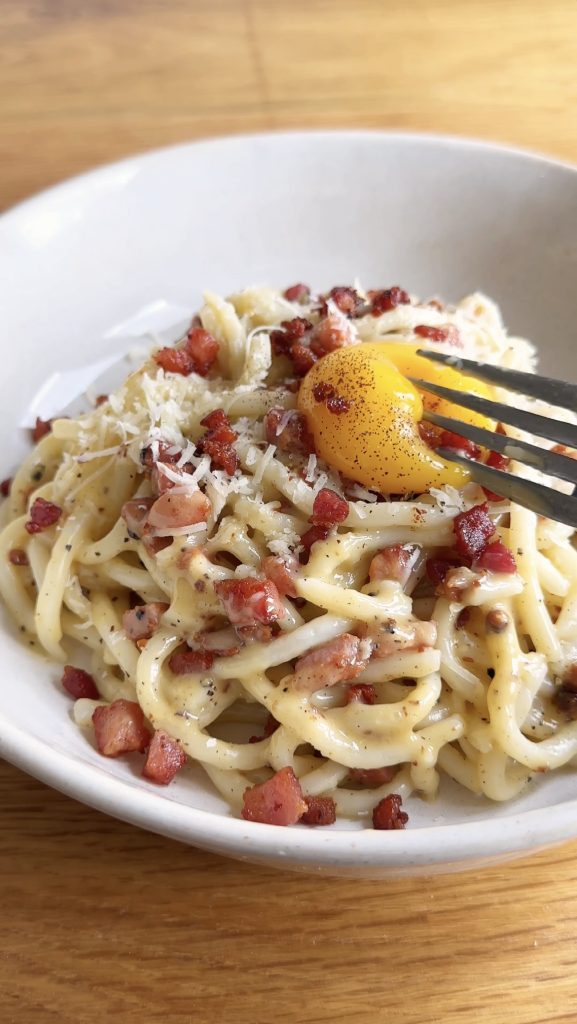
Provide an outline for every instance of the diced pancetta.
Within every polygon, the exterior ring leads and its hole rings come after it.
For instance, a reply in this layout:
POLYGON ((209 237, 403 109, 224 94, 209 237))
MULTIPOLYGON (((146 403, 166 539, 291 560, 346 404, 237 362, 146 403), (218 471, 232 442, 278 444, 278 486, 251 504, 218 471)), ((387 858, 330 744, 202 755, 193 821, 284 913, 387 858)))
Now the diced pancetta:
POLYGON ((285 609, 275 585, 271 580, 265 580, 248 577, 243 579, 223 580, 215 583, 214 588, 223 605, 224 611, 232 624, 236 626, 251 626, 255 623, 269 625, 285 616, 285 609))
POLYGON ((387 580, 399 582, 402 587, 406 586, 414 566, 420 554, 421 550, 417 544, 395 544, 382 549, 371 561, 369 569, 369 578, 371 582, 376 582, 387 580))
POLYGON ((66 692, 76 699, 83 698, 98 700, 100 695, 93 677, 89 673, 82 669, 69 665, 65 665, 61 679, 61 683, 66 692))
POLYGON ((488 505, 484 502, 456 515, 453 521, 453 529, 458 553, 463 557, 472 561, 480 554, 495 531, 494 523, 488 513, 488 505))
POLYGON ((383 830, 403 830, 408 820, 408 814, 401 810, 402 804, 402 799, 400 795, 396 794, 392 794, 383 798, 376 806, 373 811, 373 825, 374 829, 383 830))
POLYGON ((169 784, 186 761, 186 755, 178 741, 172 738, 169 734, 162 730, 157 730, 152 737, 142 773, 144 777, 158 784, 165 785, 169 784))
POLYGON ((397 771, 397 766, 384 766, 379 768, 367 769, 350 769, 348 776, 350 781, 360 786, 370 788, 377 788, 392 781, 397 771))
POLYGON ((171 672, 176 675, 184 675, 207 672, 212 666, 214 661, 214 654, 208 650, 201 650, 182 647, 173 653, 168 660, 168 666, 171 672))
POLYGON ((204 493, 199 490, 190 492, 169 490, 157 498, 148 512, 147 524, 155 530, 167 530, 183 528, 207 521, 210 515, 212 507, 210 501, 204 493))
POLYGON ((244 792, 243 801, 242 817, 247 820, 269 824, 285 826, 296 824, 307 811, 307 805, 304 799, 299 781, 295 775, 291 766, 278 770, 270 779, 263 783, 249 788, 244 792))
POLYGON ((314 501, 312 514, 309 520, 313 525, 334 526, 339 524, 345 521, 349 513, 349 507, 348 502, 334 491, 328 488, 321 488, 316 495, 314 501))
POLYGON ((154 498, 137 498, 127 502, 122 506, 121 513, 121 517, 125 521, 129 535, 134 539, 141 539, 144 529, 148 519, 148 515, 154 502, 154 498))
POLYGON ((49 528, 53 525, 58 522, 62 514, 62 509, 57 505, 38 496, 35 500, 30 509, 30 519, 24 523, 26 531, 30 534, 35 534, 49 528))
POLYGON ((300 568, 299 563, 294 556, 275 556, 271 555, 264 558, 261 563, 261 570, 265 576, 275 584, 278 592, 281 596, 297 597, 297 594, 295 582, 297 574, 300 568))
POLYGON ((97 747, 100 753, 108 757, 115 757, 128 752, 144 752, 148 747, 151 739, 151 735, 141 708, 138 703, 120 698, 109 705, 96 708, 92 716, 97 747))
POLYGON ((336 807, 335 802, 331 797, 315 796, 305 796, 305 801, 308 809, 301 815, 300 822, 310 826, 325 826, 333 824, 336 820, 336 807))
POLYGON ((315 452, 313 437, 309 431, 306 419, 300 412, 290 411, 275 407, 266 414, 263 420, 266 438, 269 444, 274 444, 280 450, 288 453, 309 455, 315 452))
POLYGON ((293 690, 312 693, 320 689, 334 685, 338 682, 352 680, 363 671, 368 662, 358 637, 346 632, 300 658, 296 663, 292 683, 293 690))

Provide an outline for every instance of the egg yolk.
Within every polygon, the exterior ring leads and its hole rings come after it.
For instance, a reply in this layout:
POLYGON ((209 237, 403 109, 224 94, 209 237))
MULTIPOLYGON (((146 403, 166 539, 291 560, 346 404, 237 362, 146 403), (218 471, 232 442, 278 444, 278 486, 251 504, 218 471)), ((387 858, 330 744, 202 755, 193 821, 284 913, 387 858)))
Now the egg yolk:
POLYGON ((472 424, 492 429, 495 425, 485 417, 425 392, 421 393, 406 377, 415 377, 460 391, 491 398, 490 389, 482 383, 464 375, 453 368, 436 364, 417 354, 417 346, 400 344, 364 343, 338 349, 326 355, 315 364, 302 381, 298 399, 299 410, 305 415, 314 439, 317 453, 331 466, 358 483, 384 494, 421 493, 443 485, 462 487, 471 478, 468 469, 443 459, 421 439, 418 428, 424 408, 472 424))

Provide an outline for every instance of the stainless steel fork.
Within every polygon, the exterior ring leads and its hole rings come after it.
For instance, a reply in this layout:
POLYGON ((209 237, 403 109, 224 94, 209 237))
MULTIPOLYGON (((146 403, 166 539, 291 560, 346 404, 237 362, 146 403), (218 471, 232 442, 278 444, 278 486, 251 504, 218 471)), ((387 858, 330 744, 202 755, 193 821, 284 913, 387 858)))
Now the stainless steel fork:
MULTIPOLYGON (((424 419, 444 429, 455 433, 475 443, 549 475, 570 482, 574 488, 573 495, 567 495, 547 486, 477 462, 452 449, 440 447, 437 452, 445 459, 465 466, 478 484, 543 516, 577 528, 577 461, 569 456, 542 448, 536 445, 431 412, 424 412, 424 419)), ((501 367, 435 351, 418 350, 418 354, 438 363, 450 366, 482 381, 534 398, 543 400, 554 406, 577 412, 577 386, 555 379, 501 367)), ((418 379, 410 378, 416 386, 453 403, 534 435, 577 450, 577 424, 567 423, 514 407, 514 400, 508 405, 418 379)))

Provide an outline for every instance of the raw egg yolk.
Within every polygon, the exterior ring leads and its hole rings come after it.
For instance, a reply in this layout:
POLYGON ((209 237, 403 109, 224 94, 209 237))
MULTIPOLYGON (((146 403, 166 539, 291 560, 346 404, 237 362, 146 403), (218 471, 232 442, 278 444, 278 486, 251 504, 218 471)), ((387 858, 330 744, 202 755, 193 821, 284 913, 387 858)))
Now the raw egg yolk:
POLYGON ((354 481, 384 494, 422 493, 445 484, 461 488, 471 478, 467 469, 443 459, 421 439, 418 428, 424 408, 493 430, 493 422, 482 416, 417 389, 406 377, 411 376, 461 391, 491 397, 490 388, 452 368, 433 363, 417 354, 417 346, 381 343, 364 343, 338 349, 326 355, 315 364, 302 381, 298 399, 299 410, 304 414, 314 438, 317 454, 333 467, 354 481))

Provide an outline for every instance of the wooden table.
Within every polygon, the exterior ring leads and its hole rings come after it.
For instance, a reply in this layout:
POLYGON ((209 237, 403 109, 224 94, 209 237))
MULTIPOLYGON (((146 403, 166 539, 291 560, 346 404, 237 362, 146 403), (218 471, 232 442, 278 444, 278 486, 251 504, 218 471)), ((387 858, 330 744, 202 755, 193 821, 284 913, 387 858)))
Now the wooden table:
MULTIPOLYGON (((376 882, 307 877, 242 866, 145 833, 91 811, 3 764, 0 769, 0 1019, 7 1024, 80 1024, 105 1021, 261 1024, 352 1022, 523 1024, 577 1021, 576 928, 577 842, 507 867, 427 880, 376 882)), ((0 0, 0 205, 4 207, 68 175, 137 150, 204 135, 287 127, 367 126, 483 136, 536 148, 577 162, 577 3, 565 0, 285 0, 0 0)))

